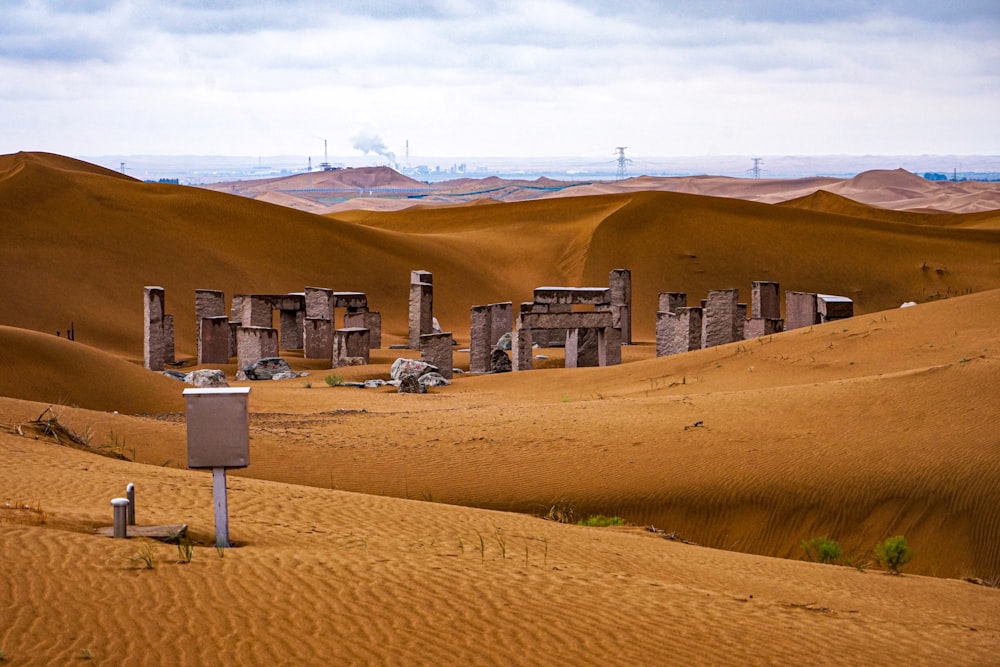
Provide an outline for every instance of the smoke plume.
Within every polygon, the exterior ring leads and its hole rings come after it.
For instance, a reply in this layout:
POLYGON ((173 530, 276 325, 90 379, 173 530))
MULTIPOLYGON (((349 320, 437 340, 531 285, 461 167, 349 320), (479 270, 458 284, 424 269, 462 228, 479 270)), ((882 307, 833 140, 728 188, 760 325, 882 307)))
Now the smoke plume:
POLYGON ((362 128, 356 132, 352 138, 353 146, 367 155, 373 153, 385 157, 391 164, 395 164, 395 156, 393 152, 389 150, 382 139, 377 132, 370 128, 362 128))

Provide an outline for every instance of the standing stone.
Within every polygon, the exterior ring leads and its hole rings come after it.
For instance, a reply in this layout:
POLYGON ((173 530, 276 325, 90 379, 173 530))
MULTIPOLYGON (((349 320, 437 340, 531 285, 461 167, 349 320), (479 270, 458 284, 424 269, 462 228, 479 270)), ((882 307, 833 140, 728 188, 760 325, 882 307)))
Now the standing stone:
POLYGON ((811 293, 788 291, 786 295, 786 330, 791 330, 811 326, 819 323, 817 304, 817 294, 811 293))
POLYGON ((423 334, 420 338, 421 360, 438 368, 441 375, 450 380, 453 376, 453 349, 451 332, 423 334))
POLYGON ((362 328, 343 328, 334 331, 332 349, 332 367, 366 364, 369 362, 369 330, 362 328))
POLYGON ((164 364, 175 364, 175 348, 174 325, 174 319, 172 314, 164 314, 163 319, 164 364))
POLYGON ((736 321, 738 317, 738 290, 734 289, 716 290, 709 291, 703 318, 703 328, 702 347, 710 347, 727 344, 737 340, 735 335, 737 326, 736 321))
POLYGON ((733 333, 735 341, 744 340, 745 336, 744 331, 747 319, 747 304, 738 302, 736 316, 734 322, 734 331, 733 333))
POLYGON ((306 318, 328 320, 332 322, 334 318, 334 308, 333 303, 334 293, 331 289, 312 287, 306 287, 304 292, 305 298, 306 318))
POLYGON ((333 323, 330 319, 306 318, 304 322, 304 329, 303 336, 304 350, 303 355, 305 359, 330 359, 332 355, 333 329, 333 323))
POLYGON ((489 304, 488 306, 490 314, 490 323, 489 346, 492 348, 496 346, 501 338, 512 331, 513 321, 513 312, 512 301, 489 304))
POLYGON ((565 348, 565 368, 592 367, 600 366, 600 350, 598 329, 592 328, 575 328, 567 330, 565 348))
POLYGON ((199 327, 200 337, 198 344, 198 364, 227 364, 230 357, 230 330, 228 318, 224 315, 213 317, 204 317, 199 327))
POLYGON ((622 361, 622 333, 620 329, 613 327, 598 330, 599 366, 621 365, 622 361))
POLYGON ((365 328, 369 330, 369 341, 370 349, 380 349, 382 345, 381 338, 381 315, 377 312, 371 312, 366 310, 355 312, 349 310, 344 316, 344 328, 365 328))
POLYGON ((777 282, 760 281, 752 281, 752 287, 751 310, 751 318, 759 318, 776 319, 780 318, 779 285, 777 282))
POLYGON ((662 311, 657 314, 657 356, 664 356, 696 350, 701 348, 703 321, 703 309, 699 307, 680 307, 674 312, 666 312, 662 311))
POLYGON ((491 368, 491 362, 492 346, 489 341, 492 329, 491 324, 491 311, 488 305, 479 305, 470 307, 470 350, 469 355, 470 373, 481 373, 488 372, 491 368))
POLYGON ((615 269, 610 272, 609 281, 609 291, 610 303, 613 316, 613 327, 620 329, 622 343, 628 345, 632 344, 631 329, 631 309, 632 301, 631 272, 627 269, 615 269))
POLYGON ((433 333, 433 290, 432 273, 415 269, 411 274, 409 304, 409 345, 411 349, 420 349, 422 335, 433 333))
MULTIPOLYGON (((204 355, 201 348, 203 337, 202 328, 204 319, 209 318, 225 317, 225 299, 224 292, 219 290, 213 290, 195 289, 195 311, 197 356, 199 364, 207 362, 201 361, 204 355)), ((221 363, 216 361, 206 363, 221 363)))
POLYGON ((160 371, 164 370, 165 354, 164 325, 163 327, 165 294, 163 287, 153 286, 145 286, 144 291, 144 367, 149 370, 160 371))
POLYGON ((304 326, 305 310, 283 310, 279 310, 280 340, 280 345, 283 349, 290 350, 299 350, 303 349, 304 343, 304 326))
POLYGON ((273 323, 273 312, 270 298, 258 295, 244 295, 242 302, 242 310, 239 320, 244 327, 271 328, 273 323))
POLYGON ((532 347, 533 335, 533 330, 520 327, 512 331, 512 365, 513 371, 524 371, 533 369, 532 347))
POLYGON ((675 313, 680 308, 686 307, 686 293, 670 292, 659 293, 658 302, 658 312, 662 312, 675 313))
POLYGON ((264 358, 278 357, 278 333, 276 329, 264 327, 240 327, 237 331, 237 349, 238 367, 244 369, 264 358))

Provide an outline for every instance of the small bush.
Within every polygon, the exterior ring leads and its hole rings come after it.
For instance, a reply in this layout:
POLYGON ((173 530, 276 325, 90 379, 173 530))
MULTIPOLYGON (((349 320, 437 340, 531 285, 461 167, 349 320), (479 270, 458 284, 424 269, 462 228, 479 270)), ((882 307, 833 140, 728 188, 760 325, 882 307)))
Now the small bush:
POLYGON ((818 562, 826 564, 831 564, 839 562, 842 557, 842 550, 839 543, 824 536, 818 536, 811 539, 802 541, 801 546, 805 550, 807 559, 813 562, 818 562))
POLYGON ((552 506, 543 518, 560 523, 574 523, 575 519, 575 510, 572 504, 562 500, 559 500, 552 506))
POLYGON ((880 565, 887 567, 894 574, 900 574, 899 568, 912 560, 914 554, 904 536, 900 535, 899 536, 891 537, 875 546, 874 553, 876 558, 880 565))
POLYGON ((579 525, 595 527, 624 526, 626 521, 621 517, 615 516, 609 517, 602 515, 593 515, 579 521, 579 525))
POLYGON ((344 377, 338 374, 335 373, 325 376, 325 383, 331 387, 336 386, 341 386, 344 382, 344 377))

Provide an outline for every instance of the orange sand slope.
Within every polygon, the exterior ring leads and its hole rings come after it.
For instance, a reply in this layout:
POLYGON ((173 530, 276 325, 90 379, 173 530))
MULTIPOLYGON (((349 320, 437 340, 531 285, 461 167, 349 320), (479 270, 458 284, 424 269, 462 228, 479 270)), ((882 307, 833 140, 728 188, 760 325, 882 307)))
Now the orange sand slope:
MULTIPOLYGON (((632 664, 825 661, 875 662, 902 655, 915 664, 985 664, 1000 650, 1000 591, 953 579, 1000 581, 1000 234, 994 213, 930 214, 874 210, 830 193, 775 205, 687 194, 644 192, 387 213, 354 211, 326 217, 204 190, 143 183, 56 155, 0 156, 0 299, 0 489, 0 548, 8 575, 0 579, 0 651, 20 664, 53 664, 91 655, 103 661, 205 663, 225 644, 227 662, 495 664, 632 664), (309 378, 251 385, 251 467, 230 474, 232 535, 240 546, 220 558, 212 548, 211 480, 187 470, 181 384, 141 369, 142 285, 164 285, 181 358, 194 353, 193 290, 285 292, 312 285, 364 291, 385 320, 385 344, 405 339, 408 271, 419 268, 434 272, 436 316, 465 343, 471 304, 527 299, 538 284, 601 285, 615 267, 631 268, 637 345, 624 348, 622 367, 566 370, 554 349, 544 371, 459 378, 425 396, 327 386, 325 364, 285 353, 309 378), (680 290, 697 300, 710 288, 748 287, 752 279, 778 279, 784 288, 847 294, 856 300, 856 318, 668 358, 655 358, 651 340, 658 291, 680 290), (145 540, 115 541, 91 534, 110 519, 109 501, 131 480, 140 487, 140 523, 188 523, 197 543, 192 563, 176 564, 178 549, 145 540), (583 516, 601 512, 677 534, 702 546, 671 542, 638 527, 599 530, 488 510, 543 514, 555 505, 583 516), (904 533, 918 554, 901 579, 872 571, 872 544, 904 533), (802 558, 801 541, 819 534, 839 540, 854 569, 770 558, 802 558), (62 447, 27 426, 51 405, 60 422, 87 442, 79 448, 62 447), (158 567, 135 568, 146 545, 158 567), (74 322, 76 343, 52 335, 74 322)), ((348 378, 386 377, 397 350, 382 349, 368 366, 337 370, 348 378)))
POLYGON ((1000 647, 1000 591, 953 580, 887 574, 718 551, 669 541, 636 529, 599 529, 560 525, 525 516, 230 477, 229 488, 231 534, 239 545, 220 556, 212 546, 211 481, 207 474, 116 461, 17 436, 0 434, 0 484, 16 500, 0 511, 0 551, 4 556, 4 595, 0 642, 10 664, 70 664, 87 657, 103 664, 291 664, 709 664, 881 662, 903 654, 909 664, 988 665, 1000 647), (136 483, 138 524, 188 522, 196 542, 190 562, 181 564, 179 549, 145 539, 115 540, 93 536, 92 529, 109 521, 108 501, 127 481, 136 483))

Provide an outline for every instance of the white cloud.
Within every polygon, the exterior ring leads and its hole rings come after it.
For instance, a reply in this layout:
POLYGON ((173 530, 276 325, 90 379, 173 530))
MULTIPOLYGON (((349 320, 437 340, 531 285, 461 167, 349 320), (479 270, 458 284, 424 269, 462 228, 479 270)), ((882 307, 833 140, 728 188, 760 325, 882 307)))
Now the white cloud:
POLYGON ((600 0, 488 2, 465 0, 377 1, 331 4, 316 0, 273 2, 123 0, 99 2, 24 0, 7 8, 0 29, 0 153, 37 148, 72 154, 129 153, 316 153, 317 136, 329 137, 331 154, 357 154, 350 137, 366 122, 379 127, 389 150, 400 153, 407 137, 426 154, 595 155, 626 143, 645 155, 711 152, 1000 152, 995 119, 1000 113, 1000 12, 993 1, 792 3, 780 0, 610 3, 600 0))

